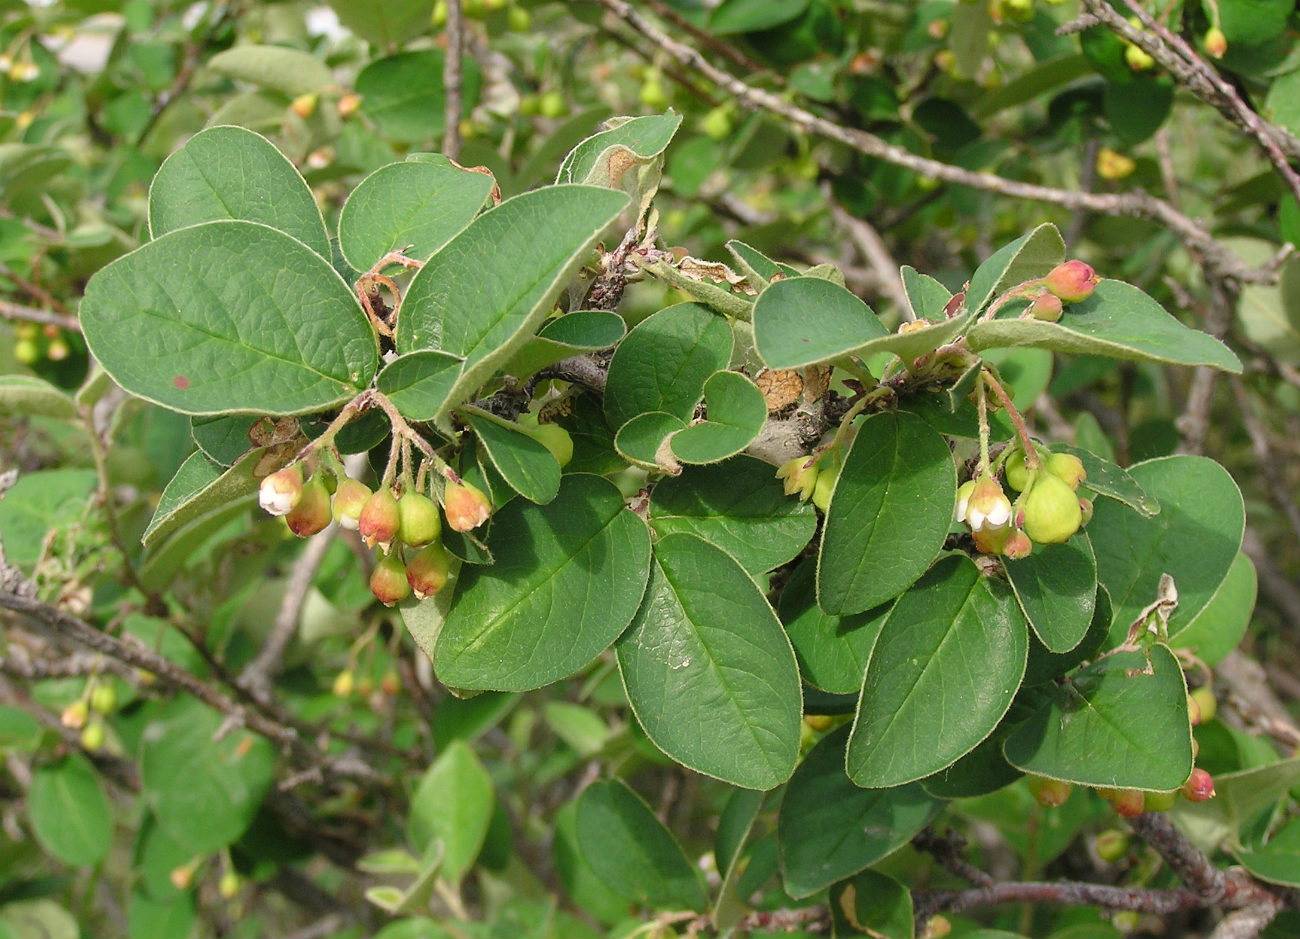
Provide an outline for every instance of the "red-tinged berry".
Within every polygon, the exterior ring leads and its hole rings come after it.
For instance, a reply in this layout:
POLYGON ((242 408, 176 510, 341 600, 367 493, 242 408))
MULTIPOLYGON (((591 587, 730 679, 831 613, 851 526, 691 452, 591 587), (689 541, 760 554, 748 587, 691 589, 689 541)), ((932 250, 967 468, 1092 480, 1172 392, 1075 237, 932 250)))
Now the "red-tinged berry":
POLYGON ((1206 52, 1215 59, 1221 59, 1226 54, 1228 47, 1228 40, 1223 30, 1218 27, 1212 27, 1206 33, 1203 41, 1206 52))
POLYGON ((1154 58, 1144 50, 1137 46, 1131 44, 1126 46, 1124 53, 1125 61, 1133 71, 1138 72, 1151 69, 1155 64, 1154 58))
POLYGON ((398 502, 398 510, 399 522, 397 536, 398 540, 411 547, 422 547, 436 540, 441 532, 441 519, 437 504, 433 500, 419 492, 405 492, 398 502))
POLYGON ((462 481, 447 484, 444 494, 444 509, 449 526, 454 530, 460 532, 470 531, 486 522, 491 515, 492 507, 491 503, 483 492, 471 484, 462 481))
POLYGON ((1109 863, 1116 863, 1127 855, 1129 847, 1129 840, 1126 833, 1118 829, 1108 829, 1097 836, 1094 847, 1099 858, 1103 861, 1109 863))
POLYGON ((1202 802, 1214 797, 1216 793, 1213 778, 1208 772, 1199 768, 1195 768, 1182 788, 1182 794, 1190 802, 1202 802))
POLYGON ((386 695, 390 697, 396 696, 401 690, 402 684, 399 673, 396 670, 389 668, 382 677, 380 683, 380 690, 386 695))
POLYGON ((82 698, 73 702, 63 709, 60 719, 62 726, 74 730, 81 730, 86 724, 90 710, 89 702, 82 698))
POLYGON ((339 482, 334 496, 332 513, 335 520, 341 528, 356 531, 359 526, 359 517, 365 504, 373 494, 369 487, 358 480, 345 478, 339 482))
POLYGON ((1039 804, 1046 807, 1058 807, 1062 805, 1068 800, 1073 788, 1072 784, 1064 781, 1038 776, 1031 776, 1028 780, 1030 792, 1039 804))
POLYGON ((1144 812, 1166 812, 1173 808, 1177 800, 1178 790, 1168 792, 1152 791, 1144 793, 1144 812))
POLYGON ((931 916, 920 939, 943 939, 951 933, 952 929, 951 923, 946 917, 941 914, 931 916))
POLYGON ((1063 302, 1072 303, 1083 301, 1091 295, 1100 279, 1091 266, 1077 259, 1064 262, 1052 270, 1043 280, 1044 286, 1063 302))
POLYGON ((316 534, 326 528, 331 520, 330 494, 321 474, 315 474, 304 483, 301 498, 291 511, 285 515, 285 519, 291 531, 297 536, 306 537, 316 534))
POLYGON ((437 593, 447 582, 450 558, 441 542, 435 541, 424 547, 414 555, 406 565, 406 576, 411 589, 417 599, 423 599, 437 593))
POLYGON ((354 93, 348 93, 341 96, 337 103, 337 110, 339 115, 343 120, 347 120, 354 116, 360 108, 361 104, 361 96, 354 93))
POLYGON ((274 516, 284 516, 296 506, 302 497, 304 483, 300 464, 294 464, 276 471, 263 479, 259 488, 259 503, 263 510, 274 516))
POLYGON ((1109 789, 1097 791, 1111 803, 1116 813, 1125 818, 1133 818, 1143 813, 1145 809, 1145 793, 1139 790, 1131 789, 1109 789))
POLYGON ((412 591, 408 581, 405 567, 398 553, 394 552, 383 556, 372 572, 369 583, 372 594, 387 606, 391 606, 410 596, 412 591))
POLYGON ((1011 518, 1011 504, 997 480, 990 476, 985 475, 975 480, 975 485, 964 502, 958 501, 958 521, 965 521, 972 531, 979 531, 985 528, 1000 528, 1007 525, 1011 518))
POLYGON ((1063 305, 1061 299, 1050 292, 1045 291, 1036 296, 1027 309, 1028 314, 1036 320, 1054 323, 1060 320, 1063 314, 1063 305))
POLYGON ((1200 725, 1202 721, 1202 715, 1199 703, 1190 693, 1187 696, 1187 703, 1189 722, 1192 727, 1200 725))
POLYGON ((804 723, 811 729, 816 732, 824 732, 832 728, 835 722, 834 718, 829 715, 811 714, 804 717, 804 723))
POLYGON ((1092 518, 1094 513, 1094 504, 1091 499, 1081 496, 1078 500, 1080 511, 1080 527, 1084 527, 1088 525, 1092 518))
POLYGON ((1032 552, 1033 544, 1032 540, 1021 530, 1013 530, 1004 543, 1002 549, 1002 555, 1010 560, 1019 560, 1029 556, 1032 552))
POLYGON ((1196 703, 1200 717, 1200 723, 1204 724, 1213 721, 1217 714, 1217 700, 1211 688, 1207 686, 1202 686, 1192 690, 1189 694, 1189 710, 1192 700, 1196 703))
POLYGON ((313 115, 318 103, 318 96, 314 93, 306 93, 298 96, 293 99, 290 105, 291 110, 300 118, 305 120, 313 115))
POLYGON ((381 487, 364 504, 358 518, 358 533, 370 548, 377 544, 387 551, 396 537, 400 521, 397 501, 388 487, 381 487))
POLYGON ((1067 541, 1080 527, 1082 515, 1078 499, 1067 483, 1051 473, 1041 473, 1023 499, 1023 530, 1033 542, 1041 544, 1061 543, 1067 541))
POLYGON ((189 888, 193 880, 195 869, 194 865, 183 865, 172 869, 169 874, 169 880, 174 887, 179 890, 185 890, 189 888))

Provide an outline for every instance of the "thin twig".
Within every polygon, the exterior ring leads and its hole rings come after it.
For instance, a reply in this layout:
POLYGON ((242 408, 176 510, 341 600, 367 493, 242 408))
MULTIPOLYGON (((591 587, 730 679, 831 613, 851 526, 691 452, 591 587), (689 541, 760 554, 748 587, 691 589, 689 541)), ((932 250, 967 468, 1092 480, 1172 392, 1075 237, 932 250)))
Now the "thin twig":
POLYGON ((463 66, 464 44, 464 16, 461 0, 448 0, 445 32, 447 45, 442 76, 444 88, 444 115, 445 123, 443 143, 443 152, 450 160, 458 160, 461 147, 460 125, 463 115, 463 66))
POLYGON ((1205 227, 1182 213, 1167 202, 1142 191, 1110 194, 1081 192, 1016 181, 985 172, 977 172, 916 155, 869 132, 847 127, 812 113, 775 94, 754 87, 709 63, 699 51, 678 41, 644 18, 627 0, 596 0, 625 24, 667 54, 722 87, 742 106, 775 114, 803 130, 843 143, 856 151, 935 179, 1012 197, 1058 205, 1069 210, 1153 219, 1176 234, 1189 248, 1197 252, 1208 270, 1247 283, 1273 283, 1276 279, 1275 272, 1253 269, 1221 245, 1205 227))
POLYGON ((80 332, 80 323, 74 316, 64 313, 40 309, 0 299, 0 316, 6 319, 27 321, 47 325, 55 325, 62 329, 73 332, 80 332))
POLYGON ((879 232, 866 220, 854 217, 832 198, 828 185, 824 191, 834 219, 838 225, 846 230, 863 260, 875 275, 878 289, 886 296, 904 322, 913 322, 916 317, 903 286, 898 263, 893 257, 879 232))

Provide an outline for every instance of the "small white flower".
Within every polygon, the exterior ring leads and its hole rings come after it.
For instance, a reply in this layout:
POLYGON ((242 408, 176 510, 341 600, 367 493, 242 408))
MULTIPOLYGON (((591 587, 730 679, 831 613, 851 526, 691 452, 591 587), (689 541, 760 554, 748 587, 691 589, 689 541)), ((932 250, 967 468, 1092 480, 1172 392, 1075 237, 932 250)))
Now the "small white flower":
POLYGON ((264 478, 259 489, 259 505, 272 516, 284 516, 293 509, 301 497, 303 488, 301 472, 296 466, 285 468, 264 478))
POLYGON ((959 503, 959 518, 963 518, 974 532, 987 528, 999 528, 1007 525, 1011 517, 1012 506, 998 482, 991 478, 983 478, 978 481, 966 500, 964 507, 959 503))

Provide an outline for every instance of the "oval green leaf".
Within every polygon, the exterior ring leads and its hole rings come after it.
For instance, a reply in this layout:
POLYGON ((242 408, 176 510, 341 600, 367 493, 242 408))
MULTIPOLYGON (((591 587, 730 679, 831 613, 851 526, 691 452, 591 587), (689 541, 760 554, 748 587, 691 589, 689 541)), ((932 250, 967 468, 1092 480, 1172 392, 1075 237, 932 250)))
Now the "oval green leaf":
POLYGON ((1181 788, 1192 770, 1192 749, 1185 682, 1178 661, 1165 645, 1155 645, 1147 651, 1126 651, 1110 655, 1077 672, 1055 689, 1050 701, 1010 735, 1003 749, 1008 760, 1023 771, 1083 785, 1165 791, 1181 788))
POLYGON ((76 753, 33 772, 27 801, 28 813, 36 838, 45 849, 72 867, 90 867, 103 859, 111 846, 113 827, 109 804, 94 769, 84 757, 76 753))
POLYGON ((798 752, 801 697, 797 665, 788 639, 755 581, 727 553, 692 534, 669 534, 655 544, 648 589, 631 625, 616 645, 619 668, 631 707, 651 741, 668 755, 689 768, 745 788, 770 789, 785 781, 793 770, 798 752))
POLYGON ((951 522, 956 489, 956 473, 948 446, 943 437, 921 418, 907 412, 884 412, 867 418, 859 428, 832 493, 822 537, 817 576, 818 602, 822 609, 833 615, 860 613, 899 595, 922 575, 941 550, 951 522))
POLYGON ((1171 641, 1173 648, 1190 650, 1204 663, 1214 667, 1238 646, 1249 626, 1256 603, 1258 583, 1254 562, 1245 553, 1239 553, 1232 563, 1227 575, 1205 608, 1184 628, 1178 631, 1171 641))
POLYGON ((967 335, 968 344, 975 351, 996 347, 1029 346, 1074 354, 1091 354, 1131 360, 1145 360, 1186 365, 1204 365, 1235 373, 1241 373, 1241 362, 1234 353, 1214 337, 1184 325, 1164 310, 1162 306, 1135 286, 1117 280, 1102 280, 1088 299, 1067 305, 1060 322, 1053 323, 1014 316, 974 324, 967 335))
POLYGON ((87 345, 113 379, 130 393, 188 415, 245 412, 288 415, 318 411, 344 403, 369 383, 379 362, 375 334, 351 290, 323 257, 289 236, 256 222, 214 221, 171 232, 106 266, 90 279, 79 311, 87 345))
POLYGON ((673 435, 671 445, 673 453, 682 462, 694 464, 716 463, 739 453, 757 437, 767 419, 767 405, 763 394, 749 378, 738 372, 720 371, 709 377, 703 388, 706 410, 706 419, 692 424, 673 435))
POLYGON ((185 227, 214 220, 241 220, 259 222, 295 238, 326 259, 331 256, 329 239, 317 202, 302 176, 289 160, 266 138, 242 127, 216 125, 199 132, 165 160, 152 181, 149 196, 149 226, 153 239, 185 227))
POLYGON ((163 718, 148 725, 142 737, 140 762, 142 791, 162 828, 195 855, 215 853, 238 839, 250 825, 273 780, 275 757, 270 742, 245 730, 236 730, 214 739, 224 717, 193 699, 179 699, 169 705, 163 718))
POLYGON ((1004 567, 1017 601, 1037 636, 1052 653, 1064 653, 1075 647, 1087 633, 1093 614, 1097 589, 1096 560, 1087 534, 1078 533, 1065 543, 1038 545, 1028 557, 1013 561, 1004 559, 1004 567))
POLYGON ((615 485, 599 477, 577 474, 563 477, 558 496, 542 508, 514 499, 495 515, 492 543, 495 565, 462 568, 457 596, 437 639, 435 663, 439 678, 452 687, 501 690, 531 690, 571 674, 609 646, 627 626, 640 603, 649 572, 650 542, 644 523, 627 509, 615 485))
POLYGON ((431 421, 443 404, 460 373, 462 361, 459 357, 436 351, 426 350, 400 356, 385 365, 377 375, 376 388, 387 396, 400 413, 410 421, 431 421))
POLYGON ((673 434, 685 428, 685 422, 674 415, 659 411, 649 411, 636 416, 621 427, 615 436, 614 445, 618 454, 628 461, 647 469, 672 473, 679 472, 682 467, 663 450, 666 440, 673 434))
POLYGON ((330 69, 323 61, 304 51, 276 45, 240 44, 219 53, 207 60, 206 66, 219 74, 292 97, 319 91, 335 82, 330 69))
POLYGON ((427 259, 467 225, 477 214, 495 183, 491 175, 465 170, 447 163, 408 162, 386 165, 365 178, 348 197, 339 217, 339 246, 344 257, 353 268, 364 273, 388 253, 411 246, 406 256, 423 261, 427 259))
POLYGON ((1050 223, 1044 223, 1025 235, 998 250, 979 266, 972 276, 966 292, 965 308, 978 314, 1002 292, 1031 279, 1044 276, 1065 258, 1065 246, 1059 231, 1050 223))
POLYGON ((892 604, 886 603, 865 612, 839 617, 826 614, 815 603, 815 563, 806 559, 794 571, 781 594, 779 612, 798 659, 802 680, 810 685, 833 694, 856 694, 861 688, 867 661, 892 604))
POLYGON ((151 547, 186 525, 210 514, 222 511, 233 503, 248 501, 260 484, 253 474, 262 451, 250 452, 228 469, 213 461, 199 450, 186 459, 163 491, 154 514, 141 539, 145 547, 151 547))
POLYGON ((723 463, 686 468, 681 476, 662 479, 652 491, 648 513, 653 529, 662 535, 678 532, 693 533, 727 552, 755 577, 794 558, 807 544, 816 530, 816 515, 811 505, 786 496, 769 463, 742 454, 723 463))
POLYGON ((808 754, 791 778, 783 798, 777 824, 781 869, 786 891, 794 898, 804 898, 868 867, 904 845, 936 815, 944 803, 929 797, 918 783, 884 789, 863 789, 853 784, 844 771, 845 744, 849 731, 847 724, 826 736, 808 754))
MULTIPOLYGON (((401 53, 372 61, 357 75, 356 90, 362 97, 362 111, 376 125, 383 136, 397 142, 410 143, 432 139, 443 132, 445 125, 445 91, 442 80, 445 56, 441 50, 425 49, 401 53)), ((481 71, 472 57, 467 57, 463 64, 462 83, 463 108, 467 114, 477 103, 482 82, 481 71)))
POLYGON ((486 836, 495 801, 492 779, 469 745, 464 740, 454 740, 439 753, 438 757, 421 778, 411 798, 407 827, 409 842, 427 858, 437 844, 441 844, 443 853, 441 871, 451 882, 458 882, 472 867, 486 836))
POLYGON ((872 650, 848 748, 846 768, 855 783, 868 787, 896 786, 934 774, 966 754, 992 733, 1008 710, 1026 669, 1029 630, 1009 588, 999 580, 983 577, 970 559, 955 554, 942 560, 895 603, 872 650))
POLYGON ((628 901, 652 910, 705 910, 706 900, 697 873, 673 836, 638 795, 618 780, 596 782, 586 788, 577 801, 576 833, 579 852, 592 872, 610 889, 628 901))
POLYGON ((536 336, 519 349, 510 360, 503 364, 502 370, 508 374, 520 377, 530 376, 543 368, 578 354, 612 348, 625 336, 626 328, 623 318, 616 313, 605 311, 574 311, 547 321, 536 336))
POLYGON ((604 399, 605 414, 610 427, 618 429, 641 414, 657 411, 668 413, 684 422, 690 420, 710 376, 726 368, 731 358, 732 334, 726 320, 699 303, 688 302, 667 307, 642 320, 619 345, 610 363, 604 399))
POLYGON ((545 446, 510 423, 483 412, 467 410, 463 413, 495 468, 509 486, 529 501, 543 505, 555 498, 560 485, 561 469, 555 458, 545 446))
POLYGON ((73 399, 53 385, 33 376, 17 375, 0 375, 0 412, 17 417, 21 415, 47 417, 66 420, 76 417, 77 411, 73 399))
POLYGON ((867 304, 840 284, 814 277, 794 277, 772 283, 754 302, 753 321, 755 348, 765 364, 774 369, 792 369, 833 361, 847 355, 870 340, 890 336, 889 332, 867 304))
POLYGON ((1178 455, 1149 461, 1129 467, 1130 476, 1147 492, 1159 500, 1162 509, 1159 515, 1146 519, 1115 501, 1098 500, 1088 531, 1096 553, 1099 580, 1109 589, 1114 608, 1111 643, 1122 641, 1131 623, 1147 605, 1156 600, 1161 574, 1169 573, 1178 591, 1178 606, 1169 619, 1169 633, 1174 636, 1206 607, 1222 583, 1241 546, 1246 514, 1240 490, 1224 468, 1205 457, 1178 455))

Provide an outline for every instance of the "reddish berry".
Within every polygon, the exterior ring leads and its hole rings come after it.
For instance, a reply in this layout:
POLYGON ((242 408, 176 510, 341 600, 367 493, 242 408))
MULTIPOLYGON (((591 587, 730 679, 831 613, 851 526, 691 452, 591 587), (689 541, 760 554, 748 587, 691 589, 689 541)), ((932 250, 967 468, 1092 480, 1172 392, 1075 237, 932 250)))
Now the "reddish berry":
POLYGON ((333 517, 342 529, 358 530, 360 514, 366 502, 373 494, 365 484, 352 478, 346 478, 338 483, 333 502, 333 517))
POLYGON ((60 722, 64 727, 74 730, 82 729, 86 724, 90 709, 88 701, 82 697, 65 707, 61 714, 60 722))
POLYGON ((465 532, 477 527, 487 521, 492 511, 491 503, 483 492, 471 484, 462 481, 449 483, 444 494, 444 508, 449 526, 455 531, 465 532))
POLYGON ((1209 773, 1202 769, 1196 768, 1182 788, 1182 792, 1185 798, 1192 802, 1202 802, 1214 797, 1216 793, 1213 778, 1209 773))
POLYGON ((1011 560, 1019 560, 1029 556, 1032 552, 1033 542, 1022 530, 1014 530, 1007 538, 1002 548, 1002 555, 1011 560))
POLYGON ((1046 807, 1058 807, 1067 801, 1073 789, 1072 784, 1064 781, 1038 776, 1030 776, 1028 782, 1030 792, 1039 804, 1046 807))
POLYGON ((1221 59, 1226 53, 1228 46, 1227 38, 1222 29, 1213 27, 1206 32, 1203 42, 1206 52, 1215 59, 1221 59))
POLYGON ((1064 302, 1071 303, 1083 301, 1090 296, 1100 279, 1091 266, 1079 260, 1071 260, 1058 265, 1042 281, 1049 291, 1064 302))
POLYGON ((400 522, 397 501, 388 487, 381 487, 364 504, 358 518, 358 532, 369 547, 373 547, 377 544, 387 551, 396 537, 400 522))
POLYGON ((331 520, 330 494, 321 474, 315 474, 303 485, 301 498, 291 511, 284 517, 292 533, 301 537, 308 537, 325 529, 331 520))
POLYGON ((1036 296, 1029 306, 1027 311, 1032 318, 1042 321, 1055 323, 1061 319, 1063 312, 1063 307, 1061 299, 1050 292, 1045 291, 1036 296))
POLYGON ((375 597, 387 606, 391 606, 407 598, 412 592, 408 581, 405 567, 398 553, 394 552, 383 556, 372 573, 369 583, 370 588, 375 597))
POLYGON ((1099 788, 1097 793, 1110 802, 1117 813, 1126 818, 1135 818, 1145 810, 1145 795, 1141 790, 1129 789, 1099 788))
POLYGON ((406 576, 411 589, 418 600, 436 594, 447 582, 449 566, 449 557, 441 542, 434 541, 423 548, 412 557, 406 567, 406 576))

